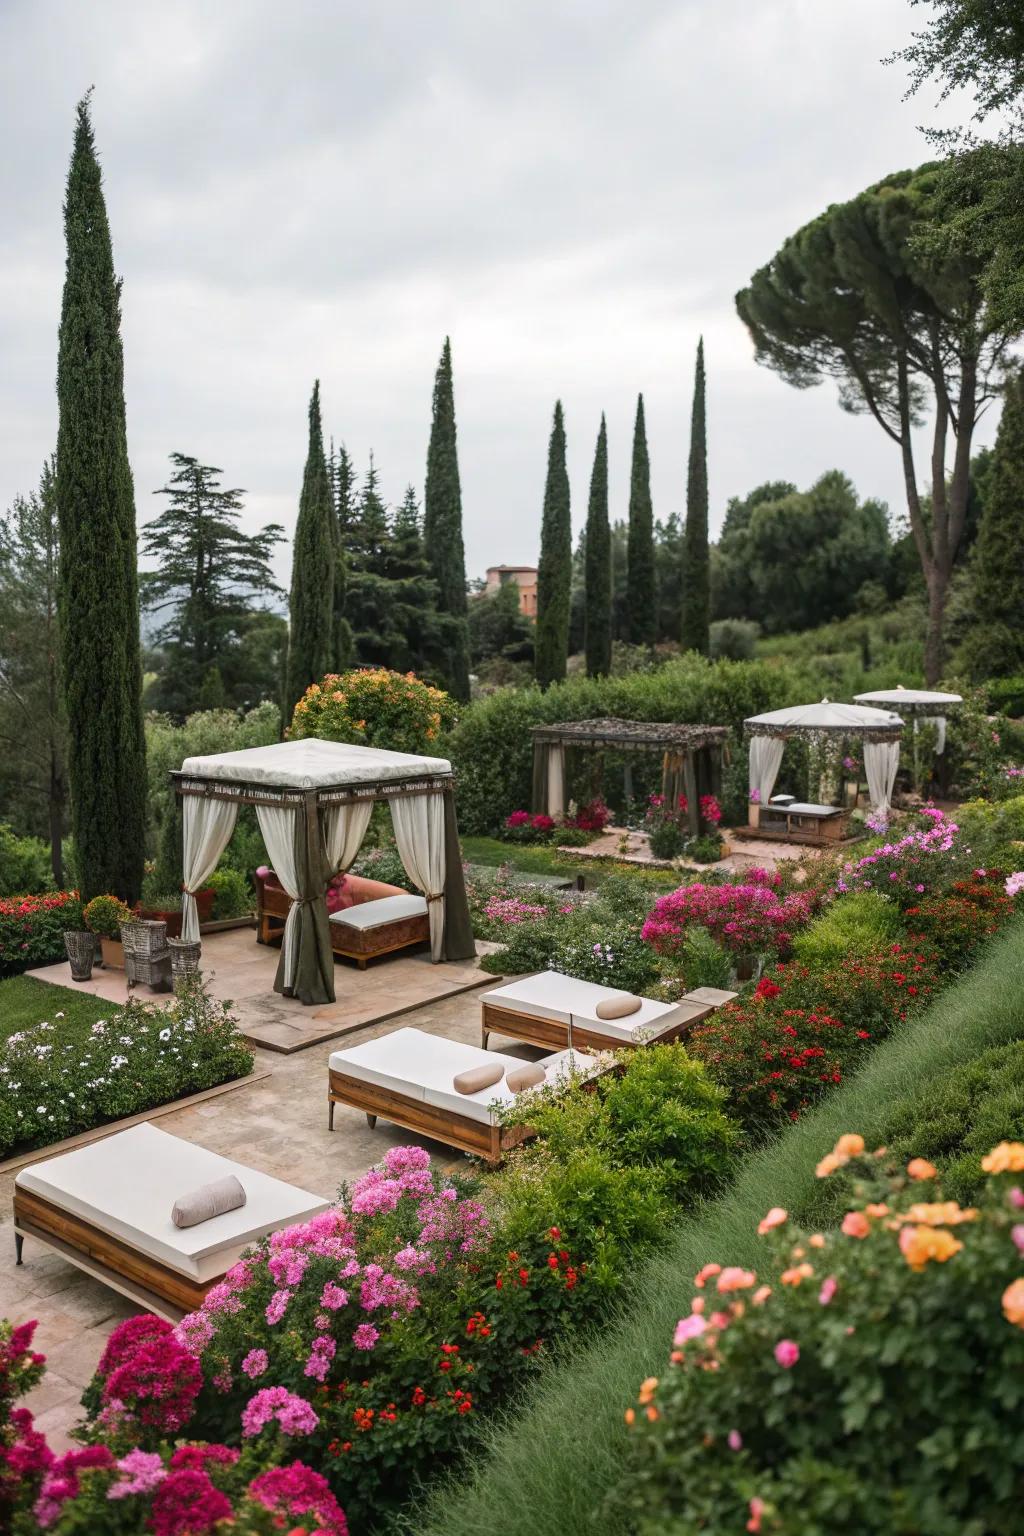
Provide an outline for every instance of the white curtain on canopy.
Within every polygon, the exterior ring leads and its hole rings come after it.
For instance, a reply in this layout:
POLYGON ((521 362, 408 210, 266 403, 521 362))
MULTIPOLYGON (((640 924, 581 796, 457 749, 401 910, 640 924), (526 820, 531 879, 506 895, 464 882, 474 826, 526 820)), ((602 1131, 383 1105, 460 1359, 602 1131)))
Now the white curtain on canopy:
POLYGON ((182 903, 182 938, 189 942, 198 942, 200 935, 195 893, 201 889, 215 869, 235 827, 238 811, 238 802, 211 797, 186 795, 183 807, 183 859, 184 891, 182 903))
POLYGON ((363 842, 372 813, 374 801, 367 799, 353 803, 322 806, 319 812, 323 829, 328 860, 333 874, 349 869, 356 857, 363 842))
POLYGON ((900 744, 898 740, 877 742, 865 741, 864 746, 864 763, 872 812, 888 815, 899 762, 900 744))
POLYGON ((749 787, 751 792, 757 791, 760 805, 767 805, 771 797, 782 760, 785 744, 781 737, 761 735, 753 735, 749 744, 749 787))
POLYGON ((390 802, 397 848, 407 873, 424 894, 428 904, 432 962, 442 961, 444 951, 446 855, 444 795, 440 793, 397 795, 390 802))
POLYGON ((944 755, 946 741, 947 721, 944 715, 915 717, 913 727, 915 735, 918 731, 919 723, 925 725, 935 725, 937 734, 934 751, 936 755, 944 755))
POLYGON ((295 975, 297 952, 297 929, 299 914, 299 884, 295 853, 296 819, 301 812, 301 808, 257 804, 256 808, 257 820, 275 873, 292 902, 286 920, 283 938, 283 985, 286 990, 292 987, 295 975))
POLYGON ((549 815, 556 819, 564 813, 565 805, 565 750, 562 744, 553 744, 548 747, 547 772, 547 810, 549 815))

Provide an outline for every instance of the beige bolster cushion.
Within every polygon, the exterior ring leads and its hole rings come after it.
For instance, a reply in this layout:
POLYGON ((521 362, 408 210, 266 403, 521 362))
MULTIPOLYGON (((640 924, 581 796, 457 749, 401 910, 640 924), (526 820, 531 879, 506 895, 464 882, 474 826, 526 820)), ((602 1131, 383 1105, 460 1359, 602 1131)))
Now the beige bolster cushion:
POLYGON ((499 1063, 492 1065, 485 1064, 458 1074, 453 1079, 453 1086, 457 1092, 466 1095, 474 1094, 499 1082, 504 1073, 504 1067, 499 1063))
POLYGON ((621 993, 615 996, 605 999, 598 1003, 595 1009, 596 1017, 603 1020, 612 1020, 626 1017, 640 1010, 643 1001, 638 997, 627 993, 621 993))
POLYGON ((246 1192, 236 1176, 230 1175, 198 1187, 181 1197, 174 1204, 171 1215, 172 1222, 179 1228, 188 1228, 245 1205, 246 1192))
POLYGON ((546 1071, 538 1064, 525 1064, 521 1067, 511 1070, 506 1075, 506 1082, 508 1087, 514 1094, 546 1082, 546 1071))

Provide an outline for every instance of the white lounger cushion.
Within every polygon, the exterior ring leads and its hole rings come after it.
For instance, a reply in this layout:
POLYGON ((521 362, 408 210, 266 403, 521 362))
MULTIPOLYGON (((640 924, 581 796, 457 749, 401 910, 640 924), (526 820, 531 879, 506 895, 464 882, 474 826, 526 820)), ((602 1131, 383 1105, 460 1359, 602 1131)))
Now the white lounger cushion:
POLYGON ((268 1233, 306 1220, 332 1202, 143 1123, 78 1149, 24 1168, 16 1176, 17 1187, 42 1197, 51 1204, 86 1221, 160 1263, 201 1283, 220 1275, 235 1262, 242 1249, 268 1233), (246 1205, 192 1227, 178 1229, 171 1220, 171 1209, 182 1192, 233 1173, 246 1191, 246 1205))
POLYGON ((428 909, 425 896, 409 893, 378 898, 336 912, 330 915, 331 922, 360 930, 368 930, 403 919, 426 914, 428 909))
MULTIPOLYGON (((505 1079, 472 1095, 459 1094, 452 1085, 455 1075, 479 1065, 503 1065, 507 1071, 524 1066, 523 1058, 485 1050, 469 1044, 406 1027, 358 1046, 333 1052, 328 1061, 332 1070, 447 1110, 456 1115, 489 1124, 493 1121, 492 1104, 512 1102, 516 1096, 508 1087, 505 1079)), ((548 1083, 566 1074, 568 1052, 558 1052, 537 1063, 544 1067, 548 1083)), ((576 1070, 587 1070, 593 1063, 593 1058, 574 1051, 576 1070)))
MULTIPOLYGON (((583 981, 552 971, 547 971, 523 978, 482 994, 482 1001, 515 1011, 567 1024, 571 1016, 574 1025, 608 1038, 610 1046, 618 1042, 630 1042, 646 1034, 657 1035, 677 1024, 699 1016, 701 1005, 686 1001, 670 1004, 642 998, 640 1010, 621 1019, 599 1019, 596 1012, 597 1003, 622 995, 618 990, 583 981)), ((500 1022, 493 1026, 496 1033, 502 1033, 500 1022)))

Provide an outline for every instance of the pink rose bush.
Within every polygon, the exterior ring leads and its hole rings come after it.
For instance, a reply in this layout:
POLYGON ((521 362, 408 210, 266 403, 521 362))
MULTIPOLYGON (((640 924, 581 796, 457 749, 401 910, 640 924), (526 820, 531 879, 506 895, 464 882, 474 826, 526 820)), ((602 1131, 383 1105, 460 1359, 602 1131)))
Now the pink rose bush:
POLYGON ((781 953, 789 948, 794 932, 809 920, 811 908, 810 898, 800 893, 780 894, 781 877, 756 868, 744 874, 743 884, 705 884, 698 881, 660 897, 643 925, 642 936, 660 955, 675 956, 681 951, 688 930, 704 927, 724 948, 737 953, 781 953))
POLYGON ((895 839, 890 838, 868 854, 844 864, 835 890, 841 894, 852 891, 872 890, 892 898, 902 906, 915 905, 921 895, 945 889, 963 869, 971 851, 963 847, 958 825, 937 808, 926 808, 920 813, 925 823, 895 839))
POLYGON ((1004 1141, 980 1162, 989 1182, 976 1208, 943 1199, 934 1168, 917 1159, 903 1169, 850 1133, 818 1162, 818 1178, 829 1179, 840 1167, 854 1175, 852 1203, 840 1225, 822 1233, 803 1230, 779 1207, 767 1212, 745 1246, 757 1269, 707 1263, 695 1277, 690 1311, 678 1322, 666 1372, 643 1382, 637 1404, 625 1412, 635 1456, 622 1485, 623 1527, 645 1536, 671 1531, 778 1531, 800 1536, 827 1530, 839 1536, 889 1536, 897 1530, 956 1536, 968 1529, 1007 1533, 1016 1528, 1024 1479, 1024 1441, 1016 1431, 1024 1355, 1024 1258, 1017 1236, 1016 1179, 1024 1169, 1024 1145, 1004 1141))

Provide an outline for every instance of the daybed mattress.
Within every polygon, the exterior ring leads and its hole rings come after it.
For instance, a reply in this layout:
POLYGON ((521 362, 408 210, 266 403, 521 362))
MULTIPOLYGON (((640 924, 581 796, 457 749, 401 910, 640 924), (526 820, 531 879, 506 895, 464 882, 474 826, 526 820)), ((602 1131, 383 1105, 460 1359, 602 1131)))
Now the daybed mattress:
MULTIPOLYGON (((484 1050, 475 1046, 406 1027, 364 1044, 331 1053, 328 1066, 335 1071, 486 1124, 493 1122, 491 1105, 511 1103, 515 1097, 504 1079, 472 1095, 461 1094, 453 1088, 454 1076, 477 1066, 501 1064, 508 1071, 527 1065, 523 1058, 484 1050)), ((549 1083, 567 1074, 569 1051, 560 1051, 536 1063, 544 1068, 549 1083)), ((587 1071, 595 1064, 592 1057, 573 1051, 576 1071, 587 1071)))
POLYGON ((395 922, 427 914, 427 903, 424 896, 412 893, 405 893, 368 900, 330 914, 330 922, 361 931, 366 931, 395 922))
POLYGON ((269 1232, 301 1222, 329 1206, 331 1202, 144 1123, 78 1149, 24 1168, 16 1175, 16 1188, 39 1196, 60 1209, 86 1221, 161 1264, 201 1283, 220 1275, 234 1263, 242 1249, 269 1232), (246 1192, 246 1205, 189 1228, 179 1229, 170 1220, 175 1199, 201 1185, 230 1174, 236 1175, 246 1192))
MULTIPOLYGON (((621 995, 616 990, 549 971, 522 978, 482 994, 482 1002, 568 1025, 571 1016, 573 1024, 607 1037, 611 1046, 618 1042, 630 1043, 647 1034, 655 1035, 700 1016, 707 1006, 694 1001, 685 1000, 672 1004, 642 998, 640 1010, 620 1019, 598 1019, 596 1009, 599 1002, 621 995)), ((495 1032, 502 1033, 500 1024, 495 1024, 495 1032)))

